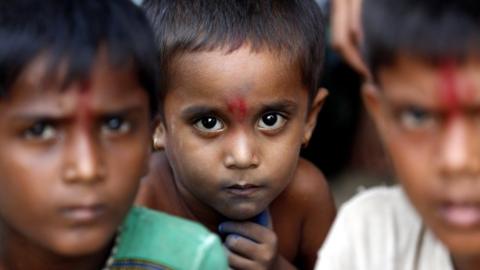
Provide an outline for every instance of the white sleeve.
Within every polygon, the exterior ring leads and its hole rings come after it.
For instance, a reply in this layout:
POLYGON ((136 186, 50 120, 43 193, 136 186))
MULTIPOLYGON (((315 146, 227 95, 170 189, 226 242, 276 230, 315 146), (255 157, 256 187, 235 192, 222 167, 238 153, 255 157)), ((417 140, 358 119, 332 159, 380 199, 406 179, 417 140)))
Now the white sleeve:
POLYGON ((353 249, 354 247, 351 242, 352 238, 352 234, 351 229, 352 221, 345 209, 346 208, 342 208, 338 215, 321 249, 319 250, 315 270, 349 270, 356 269, 354 263, 355 259, 353 259, 355 252, 353 249))
POLYGON ((383 188, 375 188, 361 192, 345 204, 341 209, 323 245, 318 254, 318 259, 315 270, 370 270, 379 269, 384 270, 391 269, 395 264, 395 259, 396 245, 399 239, 398 235, 398 221, 405 218, 398 218, 398 209, 400 189, 396 188, 383 188))

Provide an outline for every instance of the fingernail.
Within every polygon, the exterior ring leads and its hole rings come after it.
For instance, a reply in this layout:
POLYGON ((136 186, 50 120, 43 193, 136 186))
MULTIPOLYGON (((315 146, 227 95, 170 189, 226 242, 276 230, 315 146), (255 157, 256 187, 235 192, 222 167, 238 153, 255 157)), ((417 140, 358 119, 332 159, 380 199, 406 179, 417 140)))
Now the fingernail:
POLYGON ((229 234, 226 239, 225 244, 229 247, 231 247, 240 237, 239 235, 235 234, 229 234))

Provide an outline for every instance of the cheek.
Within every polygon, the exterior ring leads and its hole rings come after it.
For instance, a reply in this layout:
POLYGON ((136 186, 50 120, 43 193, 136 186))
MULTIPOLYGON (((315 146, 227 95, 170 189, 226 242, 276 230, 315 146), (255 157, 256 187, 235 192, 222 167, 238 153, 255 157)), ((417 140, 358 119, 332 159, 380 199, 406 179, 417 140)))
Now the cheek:
POLYGON ((167 156, 174 172, 178 176, 183 179, 188 178, 188 182, 202 182, 198 179, 214 179, 214 173, 221 164, 219 159, 216 158, 218 155, 213 144, 209 146, 204 143, 201 145, 194 144, 180 140, 177 140, 166 148, 167 156))
POLYGON ((166 140, 165 151, 170 162, 175 171, 200 173, 198 174, 204 174, 206 170, 213 169, 212 165, 218 164, 219 151, 220 147, 219 141, 215 139, 211 140, 200 139, 191 129, 191 127, 181 124, 173 125, 173 123, 168 128, 166 136, 166 140))
POLYGON ((0 199, 3 205, 18 205, 19 207, 31 204, 31 207, 27 207, 24 211, 34 210, 35 206, 42 205, 47 209, 48 203, 54 199, 54 195, 57 187, 55 183, 60 180, 58 159, 54 158, 56 155, 52 152, 51 156, 40 156, 31 151, 26 151, 20 148, 10 149, 6 147, 0 156, 0 199), (5 157, 4 153, 13 153, 5 157))
POLYGON ((390 141, 386 143, 398 180, 402 185, 412 201, 418 209, 422 212, 427 208, 435 196, 435 191, 437 187, 435 173, 428 145, 416 144, 400 136, 392 136, 390 141))
POLYGON ((129 143, 126 142, 113 148, 116 149, 108 151, 108 158, 107 165, 109 172, 107 182, 109 195, 112 199, 115 198, 116 203, 122 202, 124 205, 129 204, 132 202, 138 188, 141 178, 144 176, 148 169, 149 151, 149 144, 145 142, 149 139, 145 138, 145 141, 133 141, 129 143))
POLYGON ((52 207, 56 197, 55 194, 56 186, 52 184, 56 179, 39 178, 38 175, 44 175, 42 170, 23 170, 18 167, 7 167, 7 170, 2 163, 0 170, 2 173, 0 181, 0 218, 1 222, 13 228, 29 240, 33 240, 46 245, 50 243, 55 234, 52 230, 52 207))
POLYGON ((106 186, 102 195, 106 201, 116 208, 117 216, 123 216, 126 209, 130 207, 137 192, 141 179, 146 173, 148 169, 150 146, 148 132, 145 132, 133 137, 126 138, 119 141, 115 141, 108 145, 104 145, 103 156, 105 158, 107 170, 107 179, 105 179, 106 186))
POLYGON ((266 154, 263 157, 264 168, 268 168, 269 172, 267 175, 271 175, 271 178, 275 179, 278 183, 287 184, 292 178, 295 172, 298 162, 300 155, 300 143, 297 142, 297 140, 291 140, 293 141, 274 144, 262 144, 262 152, 266 154))

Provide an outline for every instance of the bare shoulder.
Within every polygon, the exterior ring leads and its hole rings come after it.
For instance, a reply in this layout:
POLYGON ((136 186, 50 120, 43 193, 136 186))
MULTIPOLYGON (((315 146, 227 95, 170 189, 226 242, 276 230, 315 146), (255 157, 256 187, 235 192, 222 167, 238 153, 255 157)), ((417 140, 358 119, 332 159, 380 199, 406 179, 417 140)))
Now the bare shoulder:
POLYGON ((324 225, 327 229, 335 218, 336 210, 332 195, 325 177, 321 171, 314 165, 310 162, 304 159, 300 159, 298 166, 293 179, 281 194, 272 202, 271 209, 275 212, 282 212, 284 216, 288 212, 287 209, 294 211, 287 215, 294 216, 305 224, 313 220, 324 225))
POLYGON ((292 230, 291 225, 296 223, 298 227, 293 230, 298 232, 297 238, 289 245, 296 243, 297 247, 295 258, 302 262, 303 268, 308 269, 313 269, 316 259, 317 252, 324 240, 332 224, 336 214, 334 202, 324 175, 317 167, 310 162, 304 159, 300 159, 294 177, 291 182, 287 187, 275 200, 271 205, 272 214, 277 233, 281 234, 289 229, 290 235, 292 230))
POLYGON ((308 208, 312 206, 317 206, 321 205, 325 207, 330 207, 334 208, 332 197, 328 184, 324 175, 314 164, 305 159, 301 158, 299 161, 294 177, 283 193, 289 199, 289 203, 293 203, 304 209, 308 208))

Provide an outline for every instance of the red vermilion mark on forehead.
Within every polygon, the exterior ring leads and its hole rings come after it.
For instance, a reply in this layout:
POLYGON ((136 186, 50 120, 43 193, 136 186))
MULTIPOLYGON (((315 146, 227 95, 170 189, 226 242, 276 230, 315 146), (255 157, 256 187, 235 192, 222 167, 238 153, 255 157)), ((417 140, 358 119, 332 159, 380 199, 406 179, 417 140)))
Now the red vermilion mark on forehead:
POLYGON ((92 123, 91 102, 91 83, 89 80, 85 80, 85 81, 81 83, 79 91, 79 98, 77 111, 76 116, 80 126, 82 129, 86 130, 90 129, 92 123))
POLYGON ((244 120, 247 114, 247 106, 245 100, 241 97, 237 97, 227 102, 229 112, 230 112, 235 116, 237 120, 242 121, 244 120))
POLYGON ((82 93, 86 93, 90 92, 92 83, 90 83, 92 82, 88 79, 85 80, 80 83, 80 92, 82 93))
POLYGON ((447 108, 451 114, 457 114, 459 110, 460 104, 460 96, 459 81, 457 77, 457 64, 453 61, 447 61, 440 67, 441 83, 441 93, 440 97, 441 101, 447 108))

